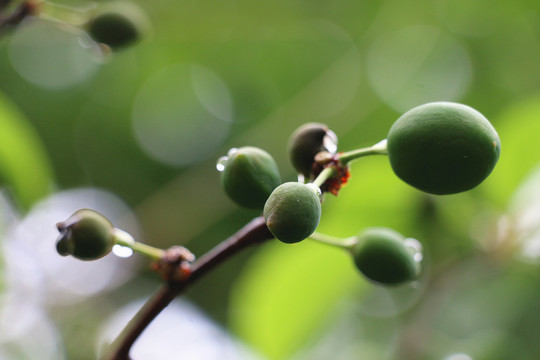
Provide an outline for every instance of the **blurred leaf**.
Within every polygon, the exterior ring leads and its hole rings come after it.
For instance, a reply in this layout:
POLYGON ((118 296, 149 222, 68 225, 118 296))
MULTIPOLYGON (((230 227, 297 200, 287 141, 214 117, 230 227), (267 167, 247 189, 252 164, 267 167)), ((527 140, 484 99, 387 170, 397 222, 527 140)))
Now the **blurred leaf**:
POLYGON ((286 245, 275 241, 259 251, 244 269, 244 275, 238 279, 232 293, 230 313, 231 317, 231 326, 240 337, 260 351, 270 359, 284 359, 290 356, 302 346, 328 319, 332 305, 352 288, 363 285, 360 276, 353 266, 348 254, 324 245, 310 243, 310 239, 303 242, 295 245, 286 245))
POLYGON ((497 234, 490 239, 488 237, 485 241, 491 240, 491 246, 495 245, 507 251, 509 255, 515 255, 517 259, 526 262, 536 264, 540 264, 540 163, 530 173, 515 191, 510 202, 506 213, 498 219, 496 230, 490 232, 497 234))
POLYGON ((516 188, 536 164, 540 163, 540 154, 538 150, 538 136, 540 132, 540 95, 512 105, 500 114, 494 121, 501 140, 501 153, 499 161, 492 173, 483 185, 489 197, 500 205, 506 204, 516 188))
POLYGON ((538 277, 533 268, 503 266, 490 260, 479 258, 472 258, 455 264, 439 280, 438 291, 430 293, 425 300, 427 303, 435 302, 437 306, 426 306, 419 310, 421 314, 416 317, 425 323, 416 324, 417 331, 430 333, 420 345, 427 350, 427 356, 420 359, 435 359, 450 358, 451 353, 464 353, 475 359, 525 359, 538 358, 524 349, 525 344, 530 350, 532 343, 537 344, 537 333, 533 330, 529 340, 520 334, 525 330, 523 318, 529 318, 537 312, 531 310, 537 308, 538 277))
POLYGON ((45 150, 38 135, 22 114, 7 99, 0 95, 0 139, 0 178, 3 184, 7 184, 13 192, 18 203, 23 209, 27 209, 31 204, 40 199, 51 191, 53 172, 45 150))

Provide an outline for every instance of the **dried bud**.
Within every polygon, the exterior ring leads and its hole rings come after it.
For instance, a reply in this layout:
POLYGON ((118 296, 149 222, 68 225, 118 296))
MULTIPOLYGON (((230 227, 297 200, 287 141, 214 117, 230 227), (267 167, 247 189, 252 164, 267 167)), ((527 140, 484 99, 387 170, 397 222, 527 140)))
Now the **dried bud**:
POLYGON ((318 153, 324 151, 333 154, 337 152, 337 137, 334 132, 329 129, 326 125, 318 123, 306 123, 293 132, 288 143, 288 151, 290 160, 294 168, 307 179, 310 177, 315 158, 318 153))

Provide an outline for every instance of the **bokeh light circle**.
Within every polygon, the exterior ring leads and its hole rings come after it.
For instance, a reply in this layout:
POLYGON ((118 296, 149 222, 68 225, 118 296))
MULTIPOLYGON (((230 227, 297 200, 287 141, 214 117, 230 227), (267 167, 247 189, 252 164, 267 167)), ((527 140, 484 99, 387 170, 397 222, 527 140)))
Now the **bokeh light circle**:
POLYGON ((110 219, 115 226, 125 230, 137 237, 138 227, 134 216, 126 205, 116 196, 105 191, 89 188, 82 188, 57 193, 33 207, 26 217, 11 227, 4 240, 5 268, 8 288, 15 288, 38 301, 55 306, 78 302, 88 297, 120 286, 136 274, 134 267, 136 263, 134 258, 123 259, 110 254, 96 261, 81 261, 70 256, 62 257, 57 253, 55 244, 58 234, 55 224, 66 219, 75 211, 82 208, 88 208, 98 211, 110 219))
POLYGON ((155 160, 171 166, 185 166, 202 160, 212 155, 223 143, 228 135, 233 115, 232 97, 230 91, 224 81, 215 73, 209 69, 195 64, 177 64, 164 68, 149 78, 137 94, 133 108, 133 127, 135 136, 142 149, 155 160))
MULTIPOLYGON (((163 359, 168 358, 173 354, 181 354, 181 358, 187 360, 196 360, 200 359, 211 360, 263 360, 257 354, 239 341, 235 339, 206 316, 195 306, 184 300, 180 300, 168 305, 165 316, 158 316, 145 330, 144 335, 134 345, 130 353, 135 359, 163 359)), ((101 336, 98 340, 98 352, 103 352, 104 348, 114 340, 124 327, 144 304, 144 300, 137 300, 128 304, 115 313, 103 327, 100 332, 101 336)))
POLYGON ((36 86, 53 90, 60 90, 77 85, 87 80, 94 75, 100 66, 95 55, 100 51, 98 45, 91 41, 85 32, 75 30, 66 26, 62 27, 57 24, 40 20, 32 19, 24 22, 13 35, 9 48, 9 56, 13 67, 21 77, 36 86))
POLYGON ((38 354, 40 360, 61 360, 65 358, 61 344, 60 335, 52 320, 48 316, 44 310, 35 303, 34 299, 23 294, 13 291, 3 294, 0 298, 0 359, 5 360, 32 359, 38 354))
POLYGON ((366 61, 368 78, 373 88, 382 101, 397 111, 402 112, 421 104, 434 101, 457 101, 463 96, 470 84, 472 75, 472 66, 469 54, 463 45, 459 41, 435 27, 422 25, 417 25, 382 34, 374 41, 368 52, 366 61))

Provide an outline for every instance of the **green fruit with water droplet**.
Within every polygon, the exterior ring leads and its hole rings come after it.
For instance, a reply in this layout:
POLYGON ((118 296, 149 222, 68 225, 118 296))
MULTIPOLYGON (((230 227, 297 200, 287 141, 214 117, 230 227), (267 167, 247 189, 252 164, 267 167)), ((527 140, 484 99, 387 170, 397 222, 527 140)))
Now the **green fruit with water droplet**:
POLYGON ((440 195, 457 193, 472 189, 481 183, 494 169, 500 154, 500 139, 492 125, 484 116, 474 109, 465 105, 448 102, 435 102, 419 106, 403 114, 393 125, 389 131, 387 139, 388 156, 393 170, 397 176, 410 185, 425 192, 440 195))
POLYGON ((288 148, 289 158, 294 168, 306 178, 310 177, 315 155, 323 151, 327 151, 331 153, 335 153, 337 144, 337 136, 329 129, 327 125, 319 123, 306 123, 294 131, 288 142, 288 148), (334 147, 329 149, 329 146, 334 147))
POLYGON ((142 10, 131 3, 125 3, 119 2, 106 5, 98 9, 87 23, 87 31, 91 38, 98 42, 106 45, 115 50, 129 46, 139 41, 147 30, 147 20, 142 10))
POLYGON ((224 189, 229 198, 239 205, 247 208, 256 209, 262 209, 266 201, 272 192, 281 182, 279 171, 277 165, 271 155, 259 148, 246 146, 240 148, 235 151, 229 153, 228 159, 223 163, 224 169, 221 173, 221 182, 224 189))
POLYGON ((352 251, 354 262, 356 266, 365 277, 373 282, 386 285, 398 285, 416 279, 419 273, 420 268, 419 264, 414 258, 414 249, 409 248, 404 242, 405 238, 400 234, 392 229, 384 228, 369 228, 360 233, 357 237, 357 242, 352 251))
POLYGON ((58 253, 63 256, 71 255, 82 260, 96 260, 110 253, 115 242, 114 237, 114 227, 108 219, 99 213, 88 209, 80 209, 70 216, 66 221, 58 223, 57 227, 60 233, 56 246, 58 253))
POLYGON ((296 243, 310 236, 316 229, 319 223, 321 215, 321 205, 317 188, 311 184, 304 184, 296 182, 288 182, 281 185, 274 190, 266 202, 264 209, 264 217, 271 233, 279 240, 286 243, 296 243))

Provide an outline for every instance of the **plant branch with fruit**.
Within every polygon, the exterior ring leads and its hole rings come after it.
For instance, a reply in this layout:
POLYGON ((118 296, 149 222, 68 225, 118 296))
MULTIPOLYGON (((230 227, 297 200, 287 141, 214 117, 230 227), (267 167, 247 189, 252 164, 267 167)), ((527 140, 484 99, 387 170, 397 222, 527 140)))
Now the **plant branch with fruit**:
POLYGON ((128 247, 152 259, 152 268, 161 275, 164 283, 129 323, 102 358, 109 360, 128 360, 131 347, 155 317, 174 299, 210 271, 245 248, 275 239, 290 245, 308 239, 346 250, 361 274, 369 281, 381 286, 393 286, 415 281, 422 271, 422 249, 420 242, 387 228, 374 228, 360 229, 357 235, 343 239, 315 232, 321 219, 321 210, 326 193, 337 195, 341 187, 349 181, 349 163, 367 155, 387 155, 394 173, 405 182, 423 192, 438 195, 454 194, 472 189, 481 183, 492 171, 498 160, 500 152, 500 141, 496 131, 485 117, 475 110, 465 105, 447 102, 437 102, 419 106, 403 114, 391 127, 386 139, 370 147, 344 152, 337 152, 337 137, 325 124, 308 123, 296 130, 290 137, 288 151, 291 162, 299 175, 298 181, 282 182, 277 165, 271 155, 261 149, 249 146, 231 149, 226 156, 219 159, 217 166, 221 173, 221 186, 230 199, 240 206, 261 211, 262 215, 254 219, 230 237, 196 260, 194 255, 186 248, 178 246, 167 249, 157 249, 136 241, 128 234, 114 227, 106 218, 92 210, 82 208, 56 227, 61 232, 56 245, 59 254, 86 260, 98 259, 110 253, 114 245, 128 247))

